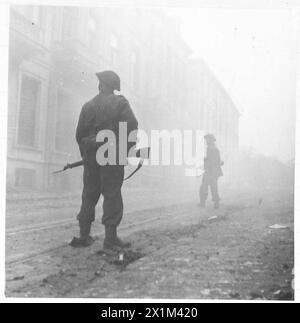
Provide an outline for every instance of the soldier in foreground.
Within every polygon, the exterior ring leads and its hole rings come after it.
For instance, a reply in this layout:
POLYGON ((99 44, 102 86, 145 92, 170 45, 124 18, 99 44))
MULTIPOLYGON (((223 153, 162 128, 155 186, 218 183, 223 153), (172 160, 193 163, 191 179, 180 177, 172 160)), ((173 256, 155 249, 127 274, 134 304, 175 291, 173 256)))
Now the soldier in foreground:
MULTIPOLYGON (((86 247, 92 244, 93 240, 90 234, 92 222, 95 220, 95 208, 101 194, 103 195, 103 212, 102 223, 105 227, 105 237, 103 247, 104 250, 112 250, 120 248, 129 247, 130 243, 123 242, 117 235, 117 228, 121 221, 123 214, 123 204, 121 190, 124 177, 124 165, 120 165, 117 157, 117 165, 105 165, 101 166, 97 163, 96 156, 96 151, 100 144, 96 142, 96 135, 101 130, 109 130, 113 131, 116 137, 116 150, 119 146, 118 137, 119 122, 127 122, 127 133, 137 129, 138 125, 137 121, 128 102, 124 96, 114 94, 114 90, 120 91, 120 78, 115 72, 111 71, 96 72, 99 82, 99 94, 89 101, 82 107, 76 131, 76 138, 84 164, 82 202, 80 211, 77 217, 79 222, 80 234, 79 238, 74 237, 70 245, 74 247, 86 247)), ((128 151, 135 143, 128 143, 128 151)))
POLYGON ((213 134, 208 134, 204 136, 207 147, 206 157, 204 159, 204 169, 205 171, 203 175, 202 182, 200 189, 200 206, 205 207, 206 200, 208 196, 208 190, 210 186, 211 193, 214 202, 214 206, 217 210, 219 208, 219 204, 220 198, 218 192, 218 178, 223 175, 221 167, 224 163, 221 160, 220 154, 219 150, 215 144, 216 140, 213 134))

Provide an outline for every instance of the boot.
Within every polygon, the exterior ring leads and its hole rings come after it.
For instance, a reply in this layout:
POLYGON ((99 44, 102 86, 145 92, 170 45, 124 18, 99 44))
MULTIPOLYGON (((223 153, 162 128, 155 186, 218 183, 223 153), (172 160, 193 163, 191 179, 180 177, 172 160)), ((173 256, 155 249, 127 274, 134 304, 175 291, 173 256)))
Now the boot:
POLYGON ((90 236, 91 226, 91 222, 85 222, 81 221, 83 222, 79 222, 80 230, 80 239, 84 241, 86 241, 90 236))
POLYGON ((215 201, 214 203, 214 207, 215 209, 219 209, 219 201, 215 201))
POLYGON ((74 247, 78 248, 79 247, 86 247, 90 246, 94 242, 93 238, 88 234, 90 234, 91 226, 91 222, 81 221, 79 221, 80 233, 80 238, 74 237, 70 243, 71 246, 74 247))
POLYGON ((129 248, 131 247, 131 243, 130 242, 121 240, 117 235, 116 233, 116 238, 115 242, 117 246, 119 246, 121 248, 129 248))
POLYGON ((115 244, 116 238, 116 227, 106 225, 105 228, 105 236, 103 246, 103 250, 107 252, 114 252, 118 250, 116 243, 115 244))
POLYGON ((117 230, 116 226, 105 226, 105 237, 104 242, 103 249, 114 249, 112 250, 123 248, 127 248, 131 246, 132 245, 128 242, 125 242, 120 239, 117 235, 117 230))
POLYGON ((204 198, 200 196, 200 203, 198 204, 201 208, 205 208, 206 204, 206 199, 204 199, 204 198))

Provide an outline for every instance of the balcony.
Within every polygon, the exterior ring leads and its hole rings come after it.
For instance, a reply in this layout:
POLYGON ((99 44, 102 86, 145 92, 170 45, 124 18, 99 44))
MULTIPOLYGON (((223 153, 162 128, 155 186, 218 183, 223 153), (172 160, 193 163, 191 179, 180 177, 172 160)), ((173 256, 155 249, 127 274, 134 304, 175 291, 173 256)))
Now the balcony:
POLYGON ((44 46, 44 33, 41 27, 34 23, 18 12, 12 9, 10 12, 10 49, 11 59, 19 61, 35 54, 42 53, 47 49, 44 46))

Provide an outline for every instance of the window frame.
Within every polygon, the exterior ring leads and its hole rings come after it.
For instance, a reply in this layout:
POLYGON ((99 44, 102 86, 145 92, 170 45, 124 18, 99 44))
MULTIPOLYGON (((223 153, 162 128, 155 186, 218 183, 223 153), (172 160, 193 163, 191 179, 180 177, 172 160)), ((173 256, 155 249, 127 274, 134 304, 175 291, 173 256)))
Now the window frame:
POLYGON ((26 71, 20 71, 18 81, 17 113, 16 124, 16 128, 15 145, 17 148, 21 148, 25 149, 30 150, 40 151, 40 117, 42 100, 43 84, 43 79, 36 75, 37 74, 30 73, 26 71), (23 79, 24 76, 30 78, 34 79, 35 81, 39 82, 39 90, 38 97, 35 110, 35 124, 33 146, 20 143, 19 142, 20 119, 21 105, 21 95, 23 79))

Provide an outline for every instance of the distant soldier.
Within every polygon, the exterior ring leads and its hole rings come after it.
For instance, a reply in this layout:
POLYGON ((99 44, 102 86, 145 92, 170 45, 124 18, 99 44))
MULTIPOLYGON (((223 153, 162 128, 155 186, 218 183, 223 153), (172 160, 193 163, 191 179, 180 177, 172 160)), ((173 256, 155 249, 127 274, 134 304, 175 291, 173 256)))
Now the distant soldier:
POLYGON ((214 202, 214 206, 217 210, 219 207, 219 200, 220 200, 218 192, 218 178, 223 175, 221 167, 224 163, 221 160, 220 154, 219 150, 215 144, 216 140, 213 134, 208 134, 204 136, 207 146, 207 151, 206 156, 204 159, 204 169, 205 171, 203 175, 202 182, 200 189, 200 203, 201 207, 205 207, 205 203, 208 195, 208 190, 210 186, 211 193, 214 202))
MULTIPOLYGON (((77 217, 79 223, 80 233, 80 237, 72 240, 71 245, 75 247, 85 247, 92 244, 93 240, 90 236, 91 225, 95 218, 95 208, 101 194, 104 197, 102 223, 105 227, 105 236, 103 248, 111 250, 121 247, 129 247, 130 243, 123 242, 117 235, 117 228, 121 221, 123 214, 123 204, 121 190, 124 177, 124 165, 106 165, 100 166, 96 160, 96 152, 100 145, 96 141, 96 136, 99 131, 108 129, 114 132, 117 140, 117 150, 119 145, 118 137, 119 122, 126 122, 128 134, 132 131, 137 129, 138 123, 134 115, 128 102, 124 96, 114 94, 114 90, 120 91, 120 78, 115 72, 111 71, 96 72, 99 82, 99 94, 83 105, 80 115, 76 131, 76 138, 84 163, 82 202, 80 211, 77 217)), ((135 143, 128 144, 128 151, 135 143)))

